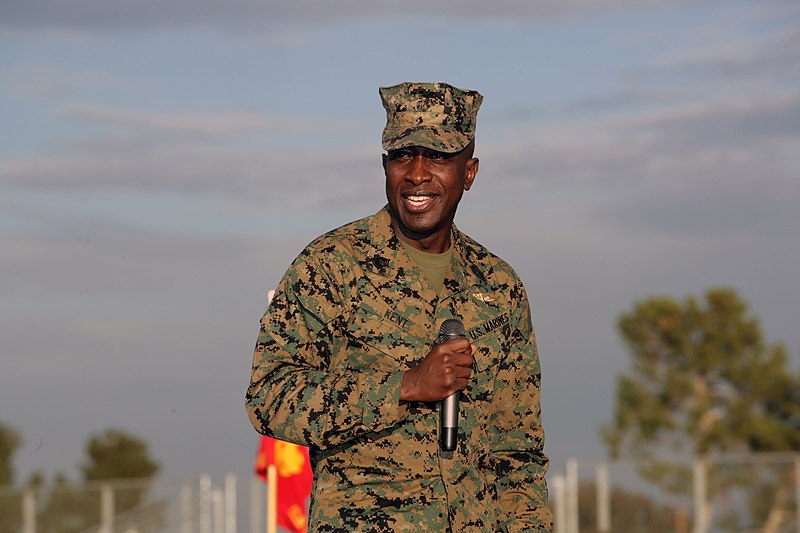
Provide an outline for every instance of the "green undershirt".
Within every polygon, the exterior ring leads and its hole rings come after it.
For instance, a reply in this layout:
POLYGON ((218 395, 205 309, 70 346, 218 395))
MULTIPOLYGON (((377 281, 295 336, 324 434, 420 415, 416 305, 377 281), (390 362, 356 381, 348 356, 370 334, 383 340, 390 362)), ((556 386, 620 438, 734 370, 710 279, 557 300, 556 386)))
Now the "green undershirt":
POLYGON ((404 241, 400 240, 405 250, 419 269, 421 270, 423 275, 437 294, 441 293, 445 276, 452 257, 452 246, 446 251, 440 254, 428 253, 419 250, 404 241))

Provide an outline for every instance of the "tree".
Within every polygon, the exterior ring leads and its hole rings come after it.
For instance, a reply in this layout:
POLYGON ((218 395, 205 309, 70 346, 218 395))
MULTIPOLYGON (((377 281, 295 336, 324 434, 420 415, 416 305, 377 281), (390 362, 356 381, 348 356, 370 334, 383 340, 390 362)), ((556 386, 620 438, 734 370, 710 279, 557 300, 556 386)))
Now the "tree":
MULTIPOLYGON (((609 494, 613 520, 612 530, 628 533, 674 533, 676 529, 676 518, 680 513, 681 509, 658 501, 651 497, 633 492, 619 487, 614 487, 609 494)), ((581 533, 598 533, 597 527, 596 488, 594 482, 585 481, 578 486, 578 528, 581 533)))
POLYGON ((1 422, 0 423, 0 486, 7 486, 13 484, 14 480, 13 457, 22 442, 21 438, 15 430, 1 422))
POLYGON ((37 530, 46 533, 77 533, 85 530, 98 522, 99 518, 99 503, 97 497, 87 492, 84 486, 70 481, 65 474, 60 472, 55 475, 52 485, 46 493, 46 504, 39 516, 37 530))
MULTIPOLYGON (((615 419, 601 432, 612 456, 631 455, 640 458, 655 458, 659 453, 687 451, 703 456, 713 453, 740 452, 790 451, 800 449, 800 375, 789 370, 787 351, 782 344, 768 345, 764 342, 758 320, 748 314, 747 306, 732 289, 718 288, 707 291, 703 304, 691 296, 682 302, 666 297, 651 298, 635 303, 633 310, 618 317, 618 328, 632 359, 631 371, 618 377, 616 395, 615 419)), ((656 467, 649 474, 667 486, 669 479, 677 481, 686 474, 674 470, 656 467)))
MULTIPOLYGON (((77 533, 98 524, 100 517, 100 495, 98 486, 95 482, 106 480, 113 482, 124 480, 150 480, 157 474, 160 466, 151 456, 147 442, 120 429, 108 429, 98 434, 90 435, 85 446, 86 459, 81 466, 84 479, 82 484, 72 483, 63 475, 58 476, 50 493, 48 501, 40 517, 41 530, 46 533, 77 533)), ((156 525, 164 520, 165 502, 146 503, 148 492, 146 486, 134 485, 127 487, 115 487, 114 496, 115 523, 119 523, 121 514, 147 506, 148 514, 157 516, 154 520, 156 525)), ((135 530, 144 531, 149 529, 136 524, 135 530)))
POLYGON ((151 456, 146 442, 130 434, 118 429, 108 429, 101 433, 90 437, 85 448, 88 461, 81 467, 86 481, 109 479, 128 479, 151 478, 155 476, 159 470, 160 466, 151 456))
MULTIPOLYGON (((22 442, 21 438, 15 430, 0 421, 0 489, 10 488, 14 481, 13 457, 22 442)), ((0 533, 9 533, 17 531, 21 519, 20 504, 17 497, 3 491, 0 495, 0 518, 0 533)))
MULTIPOLYGON (((86 481, 150 479, 156 475, 160 468, 159 464, 150 456, 149 448, 146 442, 124 431, 117 429, 108 429, 101 433, 90 437, 86 445, 86 453, 88 460, 81 467, 86 481)), ((123 512, 142 504, 148 492, 142 488, 134 488, 127 490, 118 490, 115 496, 115 511, 123 512)))
POLYGON ((782 345, 765 346, 757 319, 747 315, 747 306, 731 289, 711 289, 706 294, 705 308, 690 297, 682 304, 670 298, 652 298, 636 303, 632 312, 621 315, 618 322, 619 330, 632 356, 632 372, 618 377, 615 420, 603 433, 613 457, 625 452, 637 455, 664 449, 679 451, 688 449, 696 454, 738 451, 793 451, 800 446, 800 378, 787 368, 787 351, 782 345))

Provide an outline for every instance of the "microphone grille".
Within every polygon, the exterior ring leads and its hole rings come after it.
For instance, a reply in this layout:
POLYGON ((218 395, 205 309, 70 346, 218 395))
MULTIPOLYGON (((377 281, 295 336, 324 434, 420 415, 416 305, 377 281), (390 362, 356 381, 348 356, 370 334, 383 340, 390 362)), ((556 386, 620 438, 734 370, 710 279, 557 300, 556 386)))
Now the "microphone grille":
POLYGON ((465 329, 461 321, 457 319, 447 319, 442 324, 440 329, 439 338, 444 340, 462 338, 466 337, 465 329))

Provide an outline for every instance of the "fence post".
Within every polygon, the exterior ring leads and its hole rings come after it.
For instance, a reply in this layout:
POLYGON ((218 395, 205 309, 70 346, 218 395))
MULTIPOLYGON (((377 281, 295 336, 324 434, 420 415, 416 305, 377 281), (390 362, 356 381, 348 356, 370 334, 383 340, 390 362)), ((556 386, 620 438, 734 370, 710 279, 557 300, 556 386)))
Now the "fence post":
POLYGON ((114 513, 114 494, 112 486, 108 484, 102 484, 100 491, 101 508, 100 517, 100 533, 113 533, 114 513))
POLYGON ((236 533, 237 529, 236 514, 236 476, 232 474, 228 474, 225 478, 225 530, 224 528, 225 533, 236 533))
POLYGON ((574 458, 568 460, 566 467, 567 471, 566 478, 567 504, 567 533, 578 533, 579 529, 578 510, 578 461, 574 458))
POLYGON ((608 465, 602 461, 596 468, 597 528, 599 533, 610 533, 611 529, 611 509, 609 485, 609 480, 608 465))
POLYGON ((797 533, 800 533, 800 456, 795 456, 794 466, 795 482, 795 509, 796 529, 797 533))
POLYGON ((223 492, 220 490, 212 490, 211 495, 213 510, 214 523, 213 530, 214 533, 223 533, 224 529, 224 501, 223 492))
POLYGON ((191 485, 185 481, 181 486, 180 495, 180 523, 181 533, 194 533, 193 514, 193 491, 191 485))
POLYGON ((200 477, 199 486, 199 529, 200 533, 211 533, 212 522, 211 481, 209 474, 204 474, 200 477))
POLYGON ((566 533, 566 493, 565 480, 563 476, 558 475, 553 477, 552 482, 553 493, 555 501, 555 505, 553 511, 554 515, 555 529, 554 533, 566 533))
POLYGON ((261 508, 261 481, 255 476, 251 478, 250 485, 250 533, 261 533, 264 531, 261 527, 261 519, 262 515, 261 508))
POLYGON ((707 494, 707 463, 704 458, 694 460, 693 471, 694 514, 694 528, 693 533, 708 533, 707 494))
POLYGON ((24 491, 22 500, 23 522, 23 533, 36 533, 37 530, 36 517, 37 512, 36 507, 36 495, 34 491, 30 489, 24 491))

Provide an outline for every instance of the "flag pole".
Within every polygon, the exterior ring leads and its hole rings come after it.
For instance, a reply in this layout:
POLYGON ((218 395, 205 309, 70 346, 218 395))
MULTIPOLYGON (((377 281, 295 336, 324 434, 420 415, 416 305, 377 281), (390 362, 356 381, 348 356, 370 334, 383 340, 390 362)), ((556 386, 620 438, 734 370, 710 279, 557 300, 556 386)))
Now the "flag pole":
MULTIPOLYGON (((277 533, 277 474, 275 464, 270 464, 267 468, 267 488, 266 517, 266 533, 277 533)), ((271 303, 275 292, 273 289, 268 292, 268 304, 271 303)))
POLYGON ((269 465, 267 469, 267 491, 266 514, 266 533, 277 533, 277 474, 275 465, 269 465))

